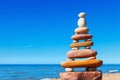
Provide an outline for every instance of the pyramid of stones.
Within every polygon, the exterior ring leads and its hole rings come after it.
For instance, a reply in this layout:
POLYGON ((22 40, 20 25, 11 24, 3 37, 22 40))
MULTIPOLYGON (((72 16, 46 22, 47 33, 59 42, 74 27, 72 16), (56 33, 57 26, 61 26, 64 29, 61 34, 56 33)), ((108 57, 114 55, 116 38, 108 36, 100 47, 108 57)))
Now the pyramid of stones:
POLYGON ((86 71, 94 71, 98 68, 97 67, 101 66, 103 62, 101 61, 103 60, 100 60, 96 59, 97 52, 93 50, 90 49, 90 48, 93 44, 92 39, 92 35, 90 34, 88 34, 88 27, 87 29, 86 24, 85 15, 87 15, 83 12, 78 15, 80 18, 78 21, 78 28, 75 29, 75 36, 74 34, 71 38, 73 39, 73 43, 69 46, 73 49, 71 50, 67 53, 67 57, 68 57, 67 61, 62 62, 61 65, 62 66, 66 68, 65 71, 71 72, 74 71, 73 68, 86 68, 86 71), (83 59, 84 58, 86 59, 83 59))

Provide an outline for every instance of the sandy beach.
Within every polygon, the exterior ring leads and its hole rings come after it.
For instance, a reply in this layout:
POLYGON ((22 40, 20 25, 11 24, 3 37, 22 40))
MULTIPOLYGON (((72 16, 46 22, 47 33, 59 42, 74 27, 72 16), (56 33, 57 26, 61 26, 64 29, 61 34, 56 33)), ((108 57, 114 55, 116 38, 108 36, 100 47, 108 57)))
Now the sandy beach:
MULTIPOLYGON (((115 73, 111 74, 103 74, 103 76, 102 80, 120 80, 120 73, 115 73)), ((44 78, 46 79, 40 79, 43 80, 61 80, 63 79, 57 78, 52 79, 48 78, 44 78)))
POLYGON ((120 73, 115 73, 113 74, 103 74, 103 80, 120 80, 120 73))

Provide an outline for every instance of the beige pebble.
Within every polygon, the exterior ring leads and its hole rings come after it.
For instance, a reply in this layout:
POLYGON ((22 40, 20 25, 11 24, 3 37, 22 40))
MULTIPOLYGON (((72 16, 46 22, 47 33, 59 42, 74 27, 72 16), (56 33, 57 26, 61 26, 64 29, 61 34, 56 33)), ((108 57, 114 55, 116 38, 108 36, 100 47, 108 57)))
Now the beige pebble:
POLYGON ((78 26, 81 27, 86 27, 86 24, 85 15, 87 15, 83 12, 78 15, 80 18, 78 21, 78 26))
POLYGON ((87 39, 84 41, 91 41, 91 39, 87 39))
POLYGON ((84 48, 86 49, 90 49, 90 47, 88 46, 86 47, 84 48))
POLYGON ((79 48, 80 47, 76 47, 72 48, 72 50, 78 50, 79 48))
POLYGON ((72 68, 65 68, 65 71, 68 72, 73 72, 75 70, 72 68))
POLYGON ((92 59, 96 59, 96 57, 89 57, 90 61, 92 59))

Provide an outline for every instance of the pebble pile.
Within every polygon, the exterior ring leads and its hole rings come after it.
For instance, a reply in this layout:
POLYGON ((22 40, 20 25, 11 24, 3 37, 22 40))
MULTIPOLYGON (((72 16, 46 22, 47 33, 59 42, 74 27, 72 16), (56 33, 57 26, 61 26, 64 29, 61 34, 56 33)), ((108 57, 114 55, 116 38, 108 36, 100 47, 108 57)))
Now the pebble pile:
POLYGON ((96 71, 97 69, 97 67, 101 66, 103 64, 102 60, 100 60, 96 59, 97 51, 92 50, 90 49, 93 44, 92 39, 92 35, 90 34, 88 34, 89 29, 86 26, 85 14, 86 15, 84 12, 80 13, 78 16, 81 18, 78 21, 78 28, 75 29, 75 35, 74 35, 71 37, 73 41, 72 45, 71 43, 70 46, 73 49, 71 50, 67 53, 67 59, 68 57, 67 61, 62 62, 61 65, 61 66, 65 67, 65 71, 68 72, 74 72, 74 68, 86 68, 86 71, 96 71))

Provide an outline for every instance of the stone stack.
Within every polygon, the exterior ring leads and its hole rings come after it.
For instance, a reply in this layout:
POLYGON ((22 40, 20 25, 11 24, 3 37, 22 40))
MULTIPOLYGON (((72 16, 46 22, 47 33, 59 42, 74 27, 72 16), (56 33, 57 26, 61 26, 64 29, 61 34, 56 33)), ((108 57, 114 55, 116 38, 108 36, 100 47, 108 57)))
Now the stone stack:
POLYGON ((71 50, 67 53, 67 57, 68 57, 67 61, 61 63, 62 66, 65 67, 65 71, 67 72, 61 73, 60 74, 60 75, 62 79, 63 80, 101 80, 102 78, 102 73, 99 71, 97 71, 97 67, 101 66, 103 62, 101 61, 103 60, 100 60, 96 59, 97 52, 93 50, 89 49, 91 48, 89 47, 93 45, 92 39, 91 41, 92 35, 90 34, 88 34, 88 28, 86 26, 85 14, 86 15, 83 11, 82 14, 81 12, 78 16, 81 18, 78 21, 78 28, 75 29, 75 36, 74 34, 71 38, 73 39, 73 43, 69 46, 73 49, 71 50), (74 69, 72 68, 86 68, 86 71, 82 72, 74 72, 74 69), (82 59, 85 58, 85 60, 82 59), (80 59, 82 60, 77 60, 80 59))

